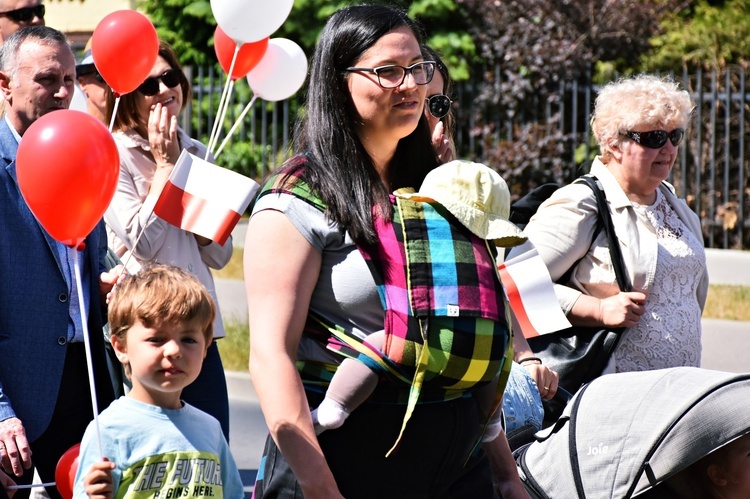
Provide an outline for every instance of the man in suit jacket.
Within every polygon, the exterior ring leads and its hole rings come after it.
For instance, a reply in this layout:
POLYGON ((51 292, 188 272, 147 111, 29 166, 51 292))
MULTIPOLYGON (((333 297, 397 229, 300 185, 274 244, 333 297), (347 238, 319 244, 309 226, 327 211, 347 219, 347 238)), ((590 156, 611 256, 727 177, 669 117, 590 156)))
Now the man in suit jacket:
MULTIPOLYGON (((6 114, 0 121, 0 465, 19 483, 30 483, 32 461, 43 482, 54 482, 56 462, 65 451, 80 440, 87 425, 93 417, 83 338, 84 331, 75 279, 75 258, 79 259, 82 287, 93 360, 98 409, 103 410, 113 399, 104 353, 102 330, 103 305, 117 278, 119 268, 105 273, 106 235, 102 222, 86 238, 84 251, 74 251, 53 239, 35 219, 21 194, 17 183, 15 159, 19 141, 31 124, 46 113, 67 108, 71 100, 75 78, 75 59, 62 33, 46 26, 28 26, 10 36, 0 50, 0 89, 6 101, 6 114)), ((56 489, 52 486, 47 490, 51 497, 60 497, 56 489)), ((17 499, 29 491, 17 491, 17 499)))

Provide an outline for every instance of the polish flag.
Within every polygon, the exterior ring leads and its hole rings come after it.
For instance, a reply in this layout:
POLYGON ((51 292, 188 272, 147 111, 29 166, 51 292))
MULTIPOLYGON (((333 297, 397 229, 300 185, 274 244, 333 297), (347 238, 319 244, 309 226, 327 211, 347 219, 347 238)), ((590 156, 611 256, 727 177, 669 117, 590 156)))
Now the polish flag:
POLYGON ((553 284, 547 268, 537 251, 529 241, 523 246, 528 246, 524 252, 502 263, 497 267, 507 299, 514 313, 525 338, 533 337, 571 327, 560 306, 554 291, 553 284))
POLYGON ((154 213, 167 222, 184 230, 203 236, 223 245, 226 241, 252 199, 261 187, 255 181, 233 171, 214 165, 183 150, 154 208, 154 213))

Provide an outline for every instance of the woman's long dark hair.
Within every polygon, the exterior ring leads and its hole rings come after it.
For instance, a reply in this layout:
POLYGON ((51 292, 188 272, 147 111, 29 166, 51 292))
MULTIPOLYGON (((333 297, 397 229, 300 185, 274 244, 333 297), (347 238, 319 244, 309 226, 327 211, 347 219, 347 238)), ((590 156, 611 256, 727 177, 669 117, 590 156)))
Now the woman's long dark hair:
MULTIPOLYGON (((355 65, 358 58, 384 35, 401 26, 411 29, 420 45, 422 40, 420 31, 404 12, 390 7, 373 5, 363 5, 343 8, 330 18, 322 32, 312 59, 306 104, 306 115, 299 124, 297 130, 297 152, 305 154, 307 161, 292 160, 286 165, 293 171, 303 168, 302 177, 312 189, 327 205, 329 218, 348 230, 354 240, 360 242, 374 242, 376 238, 372 218, 372 207, 377 205, 386 217, 390 217, 391 209, 388 192, 356 132, 356 113, 350 99, 345 68, 355 65)), ((426 174, 439 163, 431 144, 429 129, 425 120, 421 119, 415 131, 401 140, 388 167, 388 185, 393 190, 403 187, 419 187, 426 174)))

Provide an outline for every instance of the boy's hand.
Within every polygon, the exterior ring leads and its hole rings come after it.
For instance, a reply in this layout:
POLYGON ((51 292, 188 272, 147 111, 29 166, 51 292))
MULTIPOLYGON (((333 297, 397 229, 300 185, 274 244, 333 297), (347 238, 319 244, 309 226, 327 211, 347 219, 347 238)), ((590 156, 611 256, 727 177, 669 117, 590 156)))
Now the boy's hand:
MULTIPOLYGON (((12 498, 16 491, 15 488, 16 484, 13 479, 1 470, 0 471, 0 488, 0 492, 5 491, 5 493, 9 499, 13 499, 12 498)), ((0 493, 0 496, 4 495, 0 493)))
POLYGON ((94 464, 84 478, 84 489, 88 496, 93 499, 112 499, 114 496, 114 486, 112 476, 112 471, 115 467, 115 463, 105 459, 94 464))

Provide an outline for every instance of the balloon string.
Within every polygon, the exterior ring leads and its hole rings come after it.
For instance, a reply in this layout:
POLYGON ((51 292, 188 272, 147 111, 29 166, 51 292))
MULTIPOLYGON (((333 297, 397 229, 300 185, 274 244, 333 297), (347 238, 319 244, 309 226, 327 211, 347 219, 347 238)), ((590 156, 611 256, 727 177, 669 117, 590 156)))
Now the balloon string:
POLYGON ((229 140, 232 135, 236 130, 242 122, 245 117, 251 108, 256 98, 254 94, 252 98, 243 110, 239 116, 223 141, 214 155, 214 158, 217 158, 229 140))
POLYGON ((56 486, 56 482, 49 482, 45 483, 35 484, 19 485, 15 485, 7 486, 6 489, 9 490, 28 489, 38 487, 47 487, 56 486))
MULTIPOLYGON (((93 415, 99 449, 99 456, 104 458, 98 419, 98 402, 96 396, 91 347, 87 321, 88 315, 85 309, 85 305, 81 283, 81 274, 77 248, 70 248, 74 263, 76 285, 79 300, 80 314, 82 324, 87 364, 93 415)), ((97 334, 101 334, 100 330, 97 334)))
POLYGON ((228 96, 230 87, 233 87, 233 82, 232 75, 239 52, 239 46, 235 45, 235 49, 228 73, 227 72, 227 77, 217 111, 217 119, 214 124, 209 140, 206 155, 204 160, 208 160, 208 155, 214 147, 216 142, 222 120, 223 120, 224 109, 229 98, 228 96))
POLYGON ((115 101, 109 127, 110 134, 112 132, 115 121, 116 116, 120 101, 120 97, 118 94, 115 100, 115 101))

